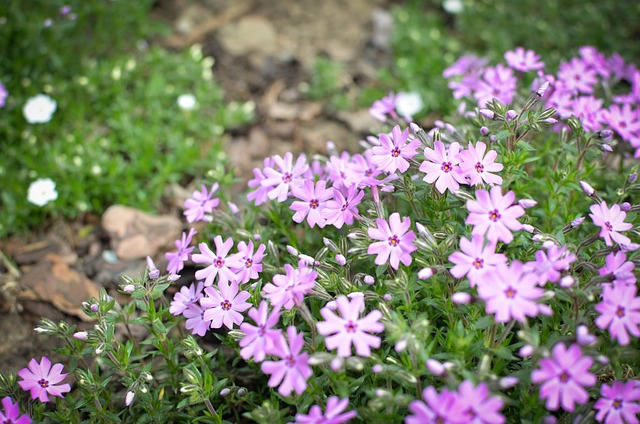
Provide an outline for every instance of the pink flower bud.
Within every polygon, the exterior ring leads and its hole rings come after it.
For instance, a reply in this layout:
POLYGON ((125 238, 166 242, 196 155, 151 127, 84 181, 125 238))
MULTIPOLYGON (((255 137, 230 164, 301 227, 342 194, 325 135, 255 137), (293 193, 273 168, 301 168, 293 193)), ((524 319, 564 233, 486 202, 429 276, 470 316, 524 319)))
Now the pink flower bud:
POLYGON ((452 295, 451 299, 453 303, 458 304, 467 304, 471 302, 472 301, 472 297, 469 293, 463 292, 457 292, 452 295))
POLYGON ((100 309, 99 308, 98 304, 91 304, 90 307, 91 311, 96 312, 100 309))
POLYGON ((421 280, 426 280, 430 278, 430 277, 434 275, 433 269, 431 268, 422 268, 418 273, 418 278, 421 280))
POLYGON ((518 384, 519 380, 517 377, 509 376, 508 376, 499 380, 499 387, 504 390, 511 388, 518 384))
POLYGON ((160 271, 156 268, 154 263, 150 256, 146 256, 147 268, 149 272, 148 276, 151 280, 156 279, 160 276, 160 271))
POLYGON ((228 202, 228 206, 230 211, 235 215, 236 213, 237 215, 239 211, 239 207, 236 204, 232 202, 228 202))
POLYGON ((570 275, 566 275, 560 279, 560 286, 566 288, 573 286, 575 283, 575 279, 570 275))
POLYGON ((347 262, 346 263, 346 258, 341 254, 337 254, 335 258, 338 265, 343 266, 345 266, 347 262))
POLYGON ((509 121, 515 119, 518 115, 516 111, 514 110, 508 110, 505 115, 505 116, 509 121))
POLYGON ((403 338, 396 342, 395 347, 396 352, 400 353, 401 352, 405 350, 408 344, 407 340, 404 338, 403 338))
MULTIPOLYGON (((127 285, 126 285, 122 288, 123 292, 127 293, 131 293, 135 290, 135 286, 133 284, 129 284, 127 285)), ((97 307, 95 311, 93 308, 93 304, 91 308, 94 312, 97 311, 97 307)))
POLYGON ((374 374, 378 374, 383 371, 383 369, 382 365, 378 364, 376 364, 372 367, 372 371, 374 374))
POLYGON ((480 129, 480 133, 485 136, 489 134, 490 132, 490 131, 486 126, 482 126, 480 129))
POLYGON ((603 151, 608 153, 613 152, 613 149, 610 145, 606 144, 601 144, 600 147, 603 151))
POLYGON ((546 249, 550 249, 552 247, 556 245, 553 241, 549 240, 547 240, 542 243, 542 247, 546 249))
POLYGON ((535 230, 535 229, 532 225, 528 224, 523 224, 523 225, 522 229, 527 232, 529 233, 533 233, 535 230))
POLYGON ((220 396, 224 397, 228 396, 231 392, 232 391, 228 388, 225 388, 221 390, 219 394, 220 394, 220 396))
POLYGON ((571 221, 571 227, 575 228, 579 226, 585 219, 585 217, 579 217, 571 221))
POLYGON ((373 276, 369 275, 365 275, 363 279, 364 283, 369 285, 373 285, 375 282, 375 280, 373 276))
POLYGON ((595 191, 592 186, 590 186, 587 182, 581 181, 580 180, 580 185, 584 192, 590 197, 594 195, 595 191))
POLYGON ((79 340, 86 340, 88 337, 88 333, 85 331, 81 331, 73 334, 73 337, 79 340))
POLYGON ((549 81, 545 80, 536 91, 536 95, 541 98, 542 97, 544 96, 550 85, 549 81))
POLYGON ((628 212, 631 208, 631 204, 628 202, 623 202, 620 206, 621 211, 626 212, 628 212))
POLYGON ((549 118, 543 119, 540 122, 552 125, 557 123, 558 121, 557 119, 550 117, 549 118))
POLYGON ((392 297, 391 294, 388 293, 384 295, 383 298, 384 301, 387 302, 391 301, 392 297))
POLYGON ((628 179, 628 183, 632 184, 637 181, 638 175, 637 173, 633 173, 629 175, 628 179))
POLYGON ((587 346, 594 344, 596 342, 597 338, 589 333, 588 328, 584 325, 579 325, 576 332, 577 337, 577 341, 580 345, 587 346))
POLYGON ((537 205, 537 201, 536 201, 532 199, 522 199, 518 201, 518 205, 525 209, 534 207, 537 205))
POLYGON ((423 130, 421 127, 414 123, 410 123, 410 128, 414 134, 418 134, 420 131, 424 131, 423 130))
POLYGON ((298 250, 293 247, 294 246, 287 245, 286 248, 288 252, 292 255, 297 257, 299 254, 298 250))
POLYGON ((132 391, 128 391, 126 394, 125 401, 125 405, 128 406, 131 404, 134 399, 135 395, 136 394, 132 391))
POLYGON ((534 351, 534 347, 531 345, 527 345, 529 344, 522 346, 519 351, 519 356, 523 357, 524 358, 528 357, 532 355, 534 351))
POLYGON ((494 119, 495 117, 495 113, 492 111, 488 109, 480 109, 479 112, 482 116, 488 119, 494 119))
POLYGON ((335 357, 334 357, 330 363, 330 366, 333 371, 337 371, 341 369, 344 361, 343 358, 337 356, 335 357))
POLYGON ((426 362, 426 366, 429 371, 434 375, 438 376, 442 376, 446 371, 446 370, 443 364, 436 360, 432 359, 428 359, 426 362))

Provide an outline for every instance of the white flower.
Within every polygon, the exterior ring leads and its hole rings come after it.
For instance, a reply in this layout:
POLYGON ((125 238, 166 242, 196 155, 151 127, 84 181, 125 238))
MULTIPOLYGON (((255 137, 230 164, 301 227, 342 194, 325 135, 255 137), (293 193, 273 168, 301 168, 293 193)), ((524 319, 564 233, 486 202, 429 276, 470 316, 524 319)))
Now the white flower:
POLYGON ((31 183, 29 187, 28 192, 27 200, 31 203, 41 207, 48 203, 57 199, 58 195, 57 191, 55 189, 55 184, 52 180, 47 178, 48 179, 39 179, 31 183))
POLYGON ((464 3, 460 0, 444 0, 442 5, 444 10, 449 13, 452 14, 457 14, 462 12, 464 8, 464 3))
POLYGON ((414 92, 407 93, 399 93, 397 97, 396 109, 399 114, 404 117, 410 117, 414 115, 420 111, 423 107, 423 102, 421 97, 418 93, 414 92))
POLYGON ((196 98, 191 94, 183 94, 178 97, 177 102, 178 105, 180 109, 185 110, 193 110, 196 106, 196 98))
POLYGON ((32 124, 35 123, 46 123, 50 121, 54 112, 56 111, 57 105, 56 101, 44 94, 39 94, 29 99, 23 108, 23 114, 27 122, 32 124))

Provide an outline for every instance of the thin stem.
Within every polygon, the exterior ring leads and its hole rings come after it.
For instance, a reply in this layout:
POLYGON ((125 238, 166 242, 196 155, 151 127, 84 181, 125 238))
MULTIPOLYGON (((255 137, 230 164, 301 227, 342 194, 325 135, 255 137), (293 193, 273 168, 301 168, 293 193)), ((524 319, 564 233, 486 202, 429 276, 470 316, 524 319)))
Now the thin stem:
POLYGON ((515 320, 511 320, 507 326, 499 339, 493 346, 493 347, 501 345, 511 331, 515 324, 515 320))
POLYGON ((220 417, 217 413, 213 406, 208 398, 206 398, 205 397, 204 402, 212 416, 215 418, 218 423, 221 423, 222 422, 220 417))

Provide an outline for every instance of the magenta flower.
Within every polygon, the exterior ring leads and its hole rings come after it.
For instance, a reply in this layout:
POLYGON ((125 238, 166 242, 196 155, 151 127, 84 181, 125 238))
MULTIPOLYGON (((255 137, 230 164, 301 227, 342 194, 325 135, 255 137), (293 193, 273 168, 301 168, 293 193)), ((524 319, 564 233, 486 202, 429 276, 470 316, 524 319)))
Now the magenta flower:
POLYGON ((364 155, 357 154, 353 156, 348 168, 346 171, 346 183, 355 185, 360 188, 367 187, 376 187, 385 184, 398 178, 398 174, 384 174, 372 161, 373 153, 371 149, 364 151, 364 155), (381 175, 387 175, 382 179, 377 179, 381 175))
POLYGON ((621 106, 613 104, 607 109, 603 109, 600 117, 602 122, 608 125, 619 134, 623 140, 630 141, 637 139, 640 132, 640 109, 632 109, 631 104, 625 104, 621 106))
POLYGON ((8 92, 3 84, 0 81, 0 108, 5 106, 6 102, 6 100, 8 97, 8 92))
POLYGON ((242 257, 241 261, 242 265, 238 268, 234 268, 233 271, 237 274, 239 283, 243 284, 248 282, 252 279, 257 279, 263 267, 261 263, 265 256, 266 245, 260 244, 254 254, 254 245, 252 241, 247 244, 242 240, 238 245, 238 252, 242 257))
POLYGON ((204 321, 211 321, 210 328, 219 328, 224 324, 228 329, 233 329, 233 325, 240 325, 244 318, 241 313, 250 308, 251 304, 245 301, 250 297, 249 291, 242 291, 238 294, 238 283, 234 281, 230 284, 226 281, 219 281, 217 289, 212 287, 208 287, 204 289, 206 295, 199 300, 200 304, 205 311, 203 317, 204 321))
POLYGON ((613 381, 611 386, 603 384, 601 388, 601 398, 595 403, 594 407, 598 412, 595 417, 598 422, 605 422, 605 424, 623 424, 621 423, 637 424, 638 420, 637 416, 640 412, 640 384, 636 381, 629 381, 625 382, 619 381, 613 381))
POLYGON ((183 313, 190 305, 197 304, 202 296, 203 286, 203 282, 198 282, 197 287, 194 282, 189 287, 185 286, 182 287, 179 292, 175 293, 174 297, 170 305, 170 313, 177 316, 183 313))
POLYGON ((240 326, 240 330, 246 335, 238 342, 242 348, 240 352, 241 357, 246 360, 253 358, 254 362, 258 363, 264 360, 266 354, 272 352, 282 333, 280 329, 272 329, 278 323, 280 316, 279 310, 274 309, 269 316, 267 302, 262 301, 257 309, 254 307, 249 310, 248 315, 257 325, 256 327, 244 321, 240 326))
POLYGON ((451 410, 451 420, 458 423, 473 424, 501 424, 506 421, 504 416, 498 412, 504 407, 504 402, 499 398, 491 395, 490 391, 485 383, 480 383, 476 388, 470 380, 464 380, 458 387, 457 397, 458 399, 457 407, 451 410))
POLYGON ((189 256, 195 248, 189 246, 196 232, 195 229, 191 228, 188 234, 182 233, 182 240, 175 240, 175 245, 178 250, 175 252, 169 252, 165 253, 165 258, 168 260, 167 271, 172 274, 178 274, 183 269, 185 261, 189 260, 189 256))
POLYGON ((294 305, 300 305, 304 299, 304 296, 314 288, 316 283, 317 273, 307 266, 304 260, 300 260, 298 264, 298 269, 294 269, 290 264, 285 264, 285 271, 286 275, 278 274, 273 277, 273 282, 265 284, 263 297, 270 300, 271 304, 276 308, 283 307, 288 310, 292 309, 294 305))
POLYGON ((204 269, 198 270, 195 274, 196 279, 201 280, 205 280, 204 285, 209 288, 213 283, 214 278, 217 276, 219 281, 225 282, 238 280, 238 275, 231 270, 242 268, 244 265, 242 261, 243 257, 242 253, 228 254, 234 243, 230 237, 223 243, 221 236, 217 235, 214 239, 216 250, 216 254, 213 253, 206 243, 200 243, 198 246, 201 253, 192 255, 193 262, 200 263, 211 264, 204 269))
POLYGON ((321 216, 321 211, 324 207, 327 200, 332 197, 332 192, 326 188, 326 181, 320 180, 314 185, 313 180, 305 180, 302 186, 292 186, 291 191, 293 196, 301 200, 293 201, 289 209, 296 211, 293 217, 294 222, 301 223, 306 217, 308 225, 313 228, 316 225, 321 228, 325 226, 325 219, 321 216))
POLYGON ((621 211, 620 206, 615 203, 610 209, 604 201, 602 203, 593 205, 590 208, 592 213, 588 215, 592 218, 594 224, 601 227, 600 236, 604 239, 607 246, 613 245, 612 240, 621 245, 628 245, 632 242, 629 238, 619 233, 619 231, 625 231, 631 229, 634 225, 623 222, 626 217, 626 212, 621 211))
POLYGON ((53 396, 64 397, 63 394, 68 392, 72 389, 69 384, 58 385, 68 374, 62 373, 63 365, 59 363, 52 365, 49 359, 44 355, 39 364, 33 357, 29 363, 28 368, 23 368, 16 374, 24 380, 17 382, 23 390, 30 390, 32 399, 38 399, 42 402, 49 402, 49 395, 53 396))
POLYGON ((2 399, 2 403, 4 408, 4 413, 0 412, 0 424, 31 424, 32 420, 27 414, 22 415, 17 401, 14 405, 12 402, 12 399, 8 396, 2 399))
POLYGON ((301 353, 304 343, 303 333, 298 334, 294 326, 287 327, 288 344, 282 335, 280 340, 274 347, 273 355, 282 359, 279 361, 266 361, 262 363, 261 368, 262 372, 271 376, 268 382, 268 386, 273 388, 279 385, 278 392, 284 396, 289 396, 293 390, 299 395, 303 393, 307 386, 306 380, 314 374, 308 364, 308 356, 307 352, 301 353))
POLYGON ((277 199, 279 203, 285 201, 289 193, 290 187, 293 184, 301 183, 303 174, 307 171, 308 167, 305 155, 301 154, 296 161, 295 166, 293 163, 293 156, 291 152, 286 152, 283 158, 277 154, 273 158, 274 166, 265 167, 264 172, 265 178, 261 182, 262 187, 273 187, 267 192, 268 199, 277 199))
POLYGON ((459 408, 459 400, 457 394, 444 388, 439 395, 434 387, 430 386, 423 390, 423 397, 426 403, 420 400, 414 400, 409 405, 409 410, 413 415, 405 417, 405 424, 461 424, 452 419, 452 415, 455 410, 459 408))
POLYGON ((518 47, 513 51, 509 51, 505 52, 504 57, 510 67, 521 72, 527 72, 533 70, 541 70, 546 65, 540 61, 540 56, 536 54, 533 50, 526 50, 522 47, 518 47))
POLYGON ((579 118, 582 125, 587 131, 598 131, 602 129, 601 117, 602 115, 602 108, 603 100, 591 96, 579 96, 572 101, 571 110, 572 108, 572 114, 579 118))
POLYGON ((576 259, 576 255, 568 252, 566 246, 559 249, 557 245, 553 244, 545 252, 541 250, 535 253, 536 260, 525 264, 525 268, 533 272, 538 278, 538 284, 543 285, 548 281, 555 283, 559 281, 562 271, 569 270, 571 265, 576 259))
POLYGON ((620 251, 616 253, 610 252, 605 259, 605 266, 599 270, 599 276, 610 275, 612 281, 610 282, 625 285, 634 285, 636 282, 636 278, 633 272, 635 267, 634 263, 630 261, 626 261, 626 256, 624 252, 620 251))
POLYGON ((537 384, 543 383, 540 389, 540 397, 546 400, 546 407, 550 410, 557 410, 561 405, 564 410, 572 412, 575 404, 584 404, 590 398, 584 387, 594 386, 597 377, 588 371, 594 362, 591 357, 583 356, 580 346, 573 344, 567 349, 564 343, 559 343, 554 346, 551 357, 541 359, 539 363, 540 368, 533 371, 531 375, 532 382, 537 384))
POLYGON ((308 415, 302 414, 296 414, 296 420, 294 424, 339 424, 347 422, 356 416, 357 412, 353 410, 343 413, 349 403, 347 398, 340 400, 337 396, 332 396, 327 401, 327 405, 325 413, 323 413, 321 407, 317 405, 313 405, 310 410, 308 415))
POLYGON ((500 176, 492 174, 492 172, 498 172, 503 169, 503 165, 495 162, 497 156, 497 152, 493 150, 486 151, 486 144, 481 141, 477 141, 475 148, 470 141, 467 149, 459 153, 460 167, 463 175, 469 177, 471 185, 476 185, 486 183, 491 186, 496 185, 501 185, 503 180, 500 176))
POLYGON ((397 102, 397 97, 392 91, 387 96, 375 101, 369 110, 370 115, 375 119, 381 122, 385 122, 387 119, 387 115, 389 115, 394 119, 399 119, 395 110, 397 102))
POLYGON ((210 215, 205 215, 213 212, 213 209, 217 207, 219 203, 219 198, 213 198, 214 193, 218 189, 219 185, 218 183, 214 183, 209 192, 204 184, 202 184, 201 191, 193 191, 192 198, 185 200, 185 208, 184 215, 189 223, 201 221, 211 222, 214 218, 210 215))
POLYGON ((321 321, 316 324, 319 334, 326 336, 325 343, 328 350, 338 349, 338 357, 350 357, 352 343, 355 348, 357 355, 365 357, 370 356, 371 352, 370 347, 379 348, 381 341, 380 337, 374 336, 368 333, 379 333, 384 331, 384 325, 378 321, 383 317, 379 310, 374 310, 362 318, 359 318, 364 302, 364 296, 354 296, 351 301, 345 296, 340 296, 335 300, 341 316, 336 315, 334 311, 327 307, 322 308, 320 312, 325 321, 321 321))
POLYGON ((495 243, 499 240, 509 244, 513 239, 511 231, 522 230, 522 224, 516 220, 524 214, 524 210, 521 206, 513 205, 515 199, 515 195, 511 190, 503 197, 500 186, 494 186, 489 193, 485 190, 476 190, 476 196, 477 200, 467 200, 467 207, 470 213, 465 222, 467 224, 474 225, 472 235, 485 235, 489 241, 495 243))
POLYGON ((330 156, 329 160, 326 164, 326 171, 328 174, 328 180, 332 182, 333 188, 339 188, 341 189, 347 185, 346 180, 347 175, 347 171, 351 158, 348 152, 345 151, 344 150, 340 156, 332 155, 330 156))
POLYGON ((629 285, 617 283, 612 285, 603 285, 602 300, 594 309, 601 314, 595 321, 596 325, 603 330, 608 329, 612 338, 616 338, 620 345, 628 345, 630 340, 628 332, 635 337, 640 337, 640 329, 638 326, 640 323, 640 297, 636 297, 637 287, 634 285, 629 285))
POLYGON ((463 75, 480 70, 485 67, 488 62, 487 58, 481 58, 474 55, 462 55, 450 66, 443 71, 443 77, 448 78, 459 75, 463 75))
POLYGON ((579 58, 573 58, 569 63, 565 62, 560 65, 557 75, 563 90, 575 93, 579 92, 587 94, 593 94, 594 86, 598 83, 596 72, 587 65, 585 61, 579 58))
POLYGON ((375 265, 382 265, 388 261, 394 269, 398 269, 400 261, 407 266, 411 264, 412 260, 411 253, 418 249, 413 243, 416 238, 415 233, 409 229, 411 224, 410 218, 407 217, 401 221, 400 214, 396 212, 389 217, 389 222, 380 218, 376 219, 376 223, 377 227, 370 227, 368 230, 369 237, 375 240, 381 240, 371 244, 368 249, 367 254, 376 254, 375 265))
POLYGON ((503 254, 499 253, 495 253, 495 243, 488 242, 485 247, 485 238, 481 235, 474 235, 471 241, 463 237, 460 240, 460 248, 461 252, 454 252, 449 257, 449 261, 456 265, 450 269, 450 273, 457 278, 462 278, 466 275, 469 280, 471 288, 477 284, 481 284, 487 281, 486 276, 489 271, 493 270, 499 265, 507 263, 507 257, 503 254))
POLYGON ((486 313, 494 313, 496 322, 508 322, 511 318, 524 323, 526 316, 534 317, 542 310, 536 302, 543 295, 543 289, 537 286, 537 276, 527 271, 520 261, 513 261, 509 267, 503 263, 487 274, 486 279, 488 284, 478 284, 478 294, 486 303, 486 313))
POLYGON ((187 330, 191 330, 193 334, 204 336, 210 327, 211 321, 205 320, 204 315, 205 310, 201 308, 198 304, 191 304, 183 311, 183 315, 186 319, 185 326, 187 330))
MULTIPOLYGON (((267 193, 273 189, 274 187, 270 185, 262 186, 262 182, 266 179, 262 169, 254 168, 253 170, 254 178, 248 181, 248 187, 256 189, 247 194, 247 198, 249 201, 253 201, 256 206, 265 203, 268 199, 267 193)), ((274 163, 272 157, 264 158, 264 168, 272 167, 274 163)))
POLYGON ((467 184, 459 166, 460 160, 459 154, 460 144, 456 142, 452 143, 449 147, 449 152, 447 153, 443 143, 440 141, 434 141, 434 149, 425 146, 424 155, 427 160, 422 162, 419 168, 420 171, 427 174, 423 178, 424 181, 431 184, 435 182, 436 189, 443 194, 448 188, 452 193, 460 188, 460 183, 467 184))
POLYGON ((508 104, 512 102, 516 90, 517 80, 513 73, 512 69, 499 63, 496 67, 487 67, 482 76, 482 80, 479 82, 474 96, 477 101, 480 108, 486 107, 487 103, 491 101, 495 98, 504 104, 508 104))
POLYGON ((352 225, 355 217, 359 217, 357 206, 362 200, 364 196, 364 191, 358 190, 356 184, 351 184, 347 186, 346 193, 333 187, 333 198, 327 201, 324 208, 321 212, 323 218, 325 218, 327 225, 333 225, 337 228, 341 228, 344 224, 348 225, 352 225))
POLYGON ((393 173, 398 169, 403 174, 409 167, 409 159, 413 158, 417 153, 417 149, 421 143, 417 138, 407 143, 409 135, 409 128, 406 128, 402 133, 399 124, 392 129, 391 137, 386 134, 379 134, 380 145, 372 147, 373 156, 371 158, 371 163, 377 166, 382 172, 393 173))

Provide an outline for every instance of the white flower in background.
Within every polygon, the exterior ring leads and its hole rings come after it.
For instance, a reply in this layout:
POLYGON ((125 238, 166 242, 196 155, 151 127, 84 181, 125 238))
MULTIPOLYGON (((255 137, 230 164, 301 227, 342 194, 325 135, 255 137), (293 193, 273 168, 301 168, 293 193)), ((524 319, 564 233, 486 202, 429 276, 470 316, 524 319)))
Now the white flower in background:
POLYGON ((196 106, 196 98, 191 94, 183 94, 178 97, 177 102, 178 105, 180 109, 185 110, 193 110, 196 106))
POLYGON ((406 117, 411 117, 417 113, 422 109, 424 105, 421 96, 416 92, 410 92, 406 93, 398 93, 396 100, 396 110, 401 116, 406 117))
POLYGON ((48 203, 57 199, 58 194, 55 188, 56 186, 54 182, 51 179, 47 178, 45 179, 39 179, 31 183, 29 187, 28 192, 27 200, 31 203, 41 207, 48 203))
POLYGON ((44 94, 39 94, 29 99, 23 108, 23 113, 27 122, 32 124, 37 123, 46 123, 50 121, 54 112, 56 111, 57 105, 56 101, 44 94))
POLYGON ((443 3, 443 9, 447 12, 451 14, 457 14, 462 12, 464 8, 464 5, 462 0, 444 0, 443 3))

